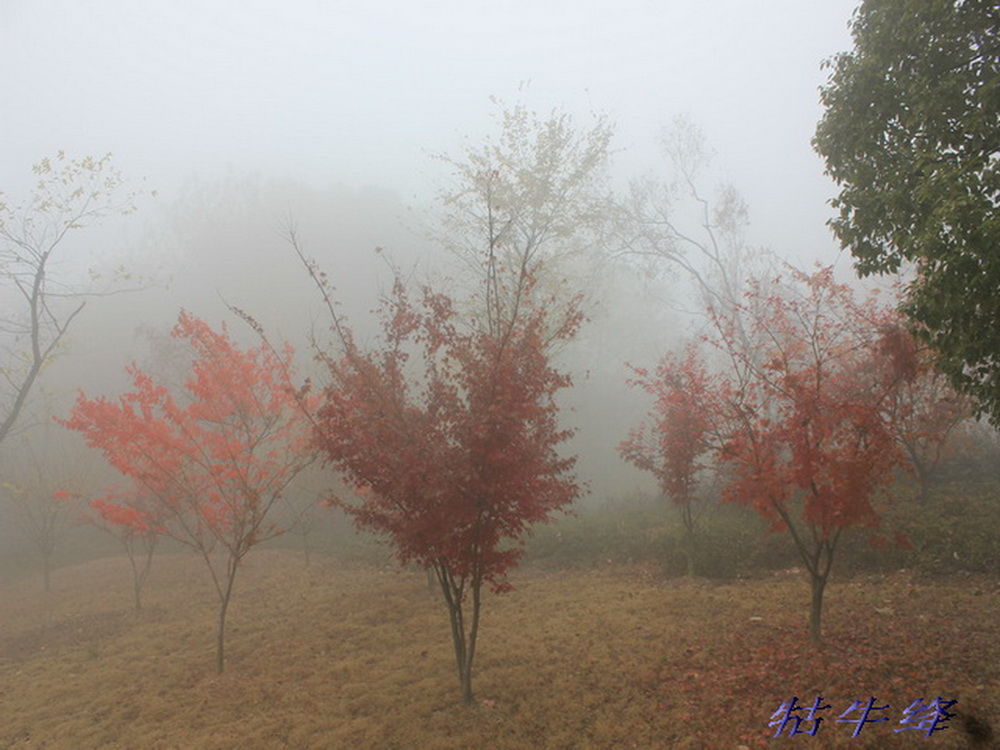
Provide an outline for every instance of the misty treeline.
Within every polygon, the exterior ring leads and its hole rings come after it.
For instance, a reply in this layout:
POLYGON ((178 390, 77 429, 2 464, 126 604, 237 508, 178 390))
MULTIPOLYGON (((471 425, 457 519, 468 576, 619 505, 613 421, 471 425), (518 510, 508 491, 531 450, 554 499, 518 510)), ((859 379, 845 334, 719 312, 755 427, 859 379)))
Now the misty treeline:
POLYGON ((438 157, 449 176, 432 207, 408 206, 383 190, 321 192, 288 183, 234 180, 190 184, 146 243, 159 266, 142 267, 141 253, 102 272, 91 269, 77 234, 138 204, 108 157, 42 161, 36 191, 22 203, 1 195, 4 377, 0 435, 5 499, 4 538, 19 519, 44 561, 46 588, 56 539, 67 516, 109 533, 128 555, 136 609, 158 539, 185 546, 201 557, 219 599, 215 668, 223 670, 226 615, 242 560, 256 545, 286 532, 308 535, 320 513, 340 512, 389 541, 399 560, 428 570, 446 606, 463 700, 472 700, 472 670, 484 591, 504 592, 533 524, 548 521, 590 495, 609 497, 643 487, 675 503, 684 524, 689 574, 695 574, 694 546, 707 509, 724 500, 747 505, 788 536, 811 580, 810 635, 819 640, 823 595, 843 533, 877 527, 882 502, 911 482, 914 513, 951 445, 973 441, 972 404, 952 390, 896 312, 896 291, 863 292, 837 280, 831 268, 799 269, 749 242, 749 206, 731 185, 713 189, 709 152, 697 126, 680 119, 663 133, 664 169, 616 190, 612 178, 613 126, 600 116, 584 127, 562 112, 544 116, 517 105, 500 109, 498 134, 461 154, 438 157), (116 330, 141 342, 128 357, 116 330))

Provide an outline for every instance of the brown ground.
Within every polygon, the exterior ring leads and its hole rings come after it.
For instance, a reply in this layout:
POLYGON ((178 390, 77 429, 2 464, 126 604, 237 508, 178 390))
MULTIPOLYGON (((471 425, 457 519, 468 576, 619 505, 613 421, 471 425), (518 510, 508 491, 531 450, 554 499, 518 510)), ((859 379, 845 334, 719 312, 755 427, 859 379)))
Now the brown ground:
POLYGON ((126 559, 104 559, 56 571, 53 591, 43 594, 34 579, 0 585, 0 747, 13 748, 679 748, 761 746, 774 742, 768 721, 781 702, 796 694, 807 705, 820 693, 831 707, 817 737, 796 736, 802 747, 967 747, 960 714, 930 740, 916 732, 893 733, 903 708, 917 697, 957 698, 955 709, 998 725, 1000 704, 1000 590, 987 578, 915 583, 903 575, 831 585, 827 595, 826 644, 821 652, 810 648, 803 627, 808 589, 799 575, 721 585, 698 580, 661 580, 641 568, 559 571, 526 569, 515 574, 513 593, 486 599, 475 681, 477 700, 472 707, 460 706, 445 610, 428 592, 423 573, 353 566, 317 557, 308 569, 297 552, 270 550, 251 553, 238 584, 229 618, 227 671, 220 677, 213 673, 215 599, 199 560, 182 554, 157 557, 140 615, 132 612, 126 559), (835 722, 854 700, 871 697, 891 705, 889 722, 864 726, 861 736, 852 740, 853 725, 835 722))

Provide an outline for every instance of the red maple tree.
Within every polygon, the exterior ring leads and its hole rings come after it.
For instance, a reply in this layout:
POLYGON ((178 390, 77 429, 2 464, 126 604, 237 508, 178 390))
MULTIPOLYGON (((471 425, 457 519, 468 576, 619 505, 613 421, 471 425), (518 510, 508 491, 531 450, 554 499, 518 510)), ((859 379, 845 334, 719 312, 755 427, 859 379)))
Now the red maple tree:
POLYGON ((57 499, 68 500, 83 500, 87 508, 79 514, 81 521, 89 524, 114 537, 122 546, 130 563, 133 585, 133 600, 136 611, 141 610, 141 592, 151 568, 153 555, 160 537, 164 532, 162 508, 141 485, 135 484, 127 489, 109 488, 103 497, 91 500, 65 490, 54 493, 57 499))
POLYGON ((708 465, 713 447, 714 419, 718 412, 716 379, 710 374, 695 346, 688 346, 682 359, 668 353, 659 363, 654 373, 635 367, 636 378, 629 383, 643 389, 654 398, 654 405, 643 423, 632 429, 618 447, 623 458, 655 476, 662 494, 678 506, 686 534, 685 551, 688 576, 695 574, 694 536, 697 522, 697 506, 700 500, 699 483, 708 465))
POLYGON ((880 362, 880 336, 893 312, 872 300, 857 302, 851 289, 835 282, 829 267, 812 274, 796 273, 792 283, 751 284, 745 305, 729 314, 743 314, 751 326, 755 348, 748 352, 737 337, 726 334, 734 328, 731 321, 716 319, 723 346, 735 367, 720 392, 727 422, 726 438, 718 456, 730 474, 723 498, 748 505, 772 522, 773 530, 788 530, 811 579, 810 637, 820 640, 823 595, 841 536, 850 527, 876 527, 880 520, 872 502, 877 493, 893 481, 893 470, 902 459, 886 404, 899 383, 880 362))
MULTIPOLYGON (((281 532, 267 516, 295 475, 312 460, 309 435, 298 401, 304 396, 287 386, 292 368, 290 346, 279 353, 267 346, 242 351, 231 339, 224 326, 220 333, 183 311, 171 335, 192 347, 193 359, 182 402, 134 365, 129 368, 134 388, 115 401, 102 397, 90 400, 81 392, 65 426, 83 434, 90 446, 100 449, 112 465, 139 485, 162 517, 163 532, 196 551, 202 557, 210 573, 219 601, 215 667, 220 674, 224 665, 225 620, 240 562, 254 545, 281 532)), ((131 524, 137 519, 118 503, 105 504, 107 522, 131 524)))
POLYGON ((570 474, 575 459, 560 456, 557 449, 571 434, 558 424, 554 394, 570 385, 570 378, 551 367, 545 350, 551 341, 572 336, 580 316, 570 316, 554 331, 543 309, 532 309, 526 300, 519 314, 491 331, 463 327, 449 298, 425 288, 419 304, 412 303, 398 278, 391 296, 382 307, 383 346, 363 351, 340 321, 336 323, 344 350, 340 359, 328 359, 331 381, 317 415, 316 442, 329 463, 344 474, 357 496, 335 500, 363 527, 389 537, 401 562, 414 562, 433 572, 447 603, 462 699, 472 701, 472 675, 484 584, 499 592, 510 588, 505 575, 521 556, 521 541, 532 523, 543 522, 578 496, 580 489, 570 474))
POLYGON ((901 316, 896 320, 889 321, 882 332, 880 349, 887 376, 899 382, 885 403, 887 416, 894 428, 896 438, 904 452, 909 469, 916 482, 918 503, 927 501, 931 481, 961 425, 969 421, 973 413, 973 403, 970 398, 955 391, 947 377, 935 368, 930 351, 916 339, 901 316))

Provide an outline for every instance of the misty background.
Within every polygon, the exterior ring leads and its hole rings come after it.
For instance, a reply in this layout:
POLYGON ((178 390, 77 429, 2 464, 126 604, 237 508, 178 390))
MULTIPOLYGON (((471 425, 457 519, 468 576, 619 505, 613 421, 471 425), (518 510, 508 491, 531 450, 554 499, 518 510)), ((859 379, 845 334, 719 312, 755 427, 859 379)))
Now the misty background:
MULTIPOLYGON (((32 185, 31 165, 62 150, 72 157, 112 153, 130 188, 141 192, 138 213, 69 234, 58 274, 85 282, 92 270, 108 278, 117 267, 129 274, 119 293, 91 298, 45 377, 33 414, 65 413, 78 387, 93 395, 115 395, 127 385, 123 368, 132 360, 165 370, 171 357, 162 340, 183 307, 215 326, 224 321, 245 344, 255 335, 226 308, 230 303, 258 317, 273 338, 289 340, 300 350, 304 374, 309 368, 308 335, 325 327, 319 298, 283 236, 290 225, 331 278, 346 316, 371 336, 370 311, 392 276, 383 254, 421 279, 450 274, 449 258, 429 236, 442 213, 440 195, 457 189, 453 170, 440 154, 455 160, 499 136, 502 109, 521 104, 545 119, 552 112, 569 114, 581 133, 606 116, 614 126, 608 188, 620 192, 640 176, 668 182, 675 177, 660 145, 664 130, 680 115, 700 128, 715 157, 699 179, 706 196, 731 183, 749 206, 746 242, 806 269, 818 261, 848 273, 851 265, 825 226, 834 189, 809 143, 821 111, 818 95, 824 59, 851 46, 847 25, 855 2, 832 0, 617 2, 220 2, 139 3, 0 0, 0 189, 11 197, 25 196, 32 185)), ((574 387, 563 399, 566 422, 580 430, 570 449, 579 454, 578 473, 590 486, 583 504, 596 505, 638 492, 655 492, 655 480, 624 463, 614 448, 649 406, 642 394, 625 386, 630 364, 648 366, 698 328, 684 277, 667 266, 608 263, 600 268, 590 322, 560 363, 574 374, 574 387)), ((693 212, 680 215, 697 234, 699 218, 693 212)))

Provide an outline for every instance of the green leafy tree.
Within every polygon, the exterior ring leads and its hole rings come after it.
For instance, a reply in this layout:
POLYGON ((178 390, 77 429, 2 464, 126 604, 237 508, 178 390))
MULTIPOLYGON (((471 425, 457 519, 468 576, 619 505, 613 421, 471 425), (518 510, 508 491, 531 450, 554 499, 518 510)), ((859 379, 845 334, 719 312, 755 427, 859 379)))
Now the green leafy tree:
POLYGON ((903 310, 935 351, 938 365, 959 389, 975 397, 981 410, 1000 423, 1000 196, 1000 7, 992 0, 864 0, 851 21, 855 48, 830 60, 831 75, 820 96, 826 109, 813 142, 841 191, 832 204, 840 214, 830 223, 843 246, 850 249, 860 275, 897 272, 912 264, 915 274, 908 286, 903 310))

